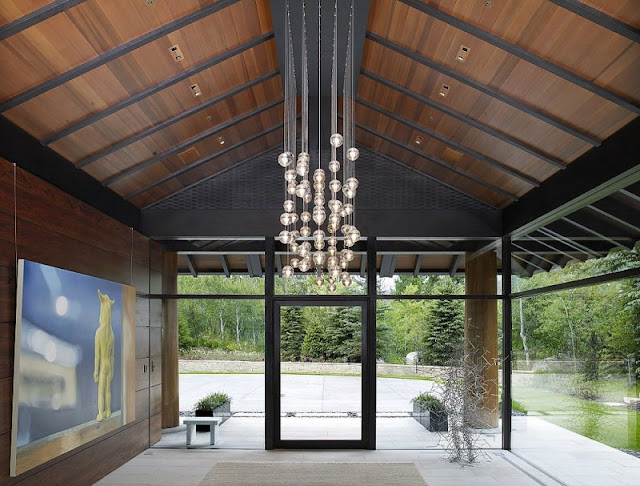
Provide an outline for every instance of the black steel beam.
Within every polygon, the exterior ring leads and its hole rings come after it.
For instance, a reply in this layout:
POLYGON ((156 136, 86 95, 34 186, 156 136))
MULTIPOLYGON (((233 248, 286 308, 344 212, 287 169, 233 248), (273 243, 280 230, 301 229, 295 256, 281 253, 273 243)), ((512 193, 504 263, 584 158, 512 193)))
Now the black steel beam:
POLYGON ((383 254, 382 259, 380 270, 380 277, 393 277, 395 270, 396 262, 396 258, 397 258, 395 254, 383 254))
POLYGON ((361 278, 365 278, 366 274, 367 263, 367 259, 366 254, 363 254, 361 257, 360 268, 360 276, 361 278))
POLYGON ((571 239, 557 232, 545 227, 540 227, 537 231, 547 236, 555 238, 566 245, 584 253, 589 256, 594 256, 598 258, 603 256, 602 254, 571 239))
POLYGON ((197 278, 198 276, 198 272, 194 263, 192 259, 191 255, 187 254, 182 255, 185 259, 188 268, 192 276, 192 277, 197 278))
MULTIPOLYGON (((590 210, 602 216, 611 221, 632 231, 637 234, 640 234, 640 226, 637 226, 624 219, 623 219, 618 216, 604 210, 592 204, 592 205, 585 206, 590 210)), ((600 204, 606 204, 608 201, 601 201, 600 204)))
POLYGON ((356 98, 356 102, 382 115, 412 128, 462 152, 476 159, 535 187, 539 187, 541 183, 534 178, 497 160, 491 158, 465 146, 428 128, 422 126, 417 123, 399 116, 377 105, 368 102, 360 98, 356 98))
POLYGON ((410 146, 401 143, 382 133, 376 131, 357 122, 356 121, 355 126, 383 140, 393 144, 401 148, 443 167, 480 185, 496 193, 513 201, 517 201, 519 197, 514 194, 505 191, 498 187, 491 184, 463 169, 459 168, 452 164, 439 158, 420 151, 410 146))
POLYGON ((474 80, 456 71, 420 55, 371 32, 367 32, 366 37, 371 40, 385 47, 443 74, 471 87, 491 97, 507 104, 554 127, 559 129, 594 146, 599 146, 601 142, 595 137, 568 124, 564 121, 551 116, 544 112, 540 111, 535 107, 528 105, 501 92, 491 87, 474 80))
POLYGON ((86 1, 87 0, 56 0, 32 12, 6 24, 0 27, 0 41, 12 36, 50 18, 56 15, 72 8, 86 1))
POLYGON ((634 27, 606 14, 605 13, 577 0, 549 0, 553 3, 564 9, 580 16, 602 27, 625 37, 637 43, 640 43, 640 30, 634 27))
POLYGON ((527 277, 531 277, 533 274, 533 272, 528 270, 519 263, 519 261, 516 261, 516 255, 512 254, 511 257, 512 257, 511 261, 512 269, 516 271, 518 276, 527 277))
POLYGON ((191 24, 236 3, 241 0, 219 0, 158 28, 139 37, 116 47, 86 62, 35 86, 5 101, 0 104, 0 114, 45 93, 82 75, 154 41, 168 34, 191 24))
POLYGON ((458 269, 463 257, 464 256, 459 254, 454 256, 453 255, 451 265, 449 271, 449 275, 452 277, 457 273, 458 269))
POLYGON ((148 185, 125 196, 125 200, 130 200, 136 196, 162 184, 167 181, 175 178, 193 169, 243 146, 262 137, 282 128, 282 122, 275 125, 236 144, 213 154, 204 157, 183 168, 173 172, 170 174, 148 185))
MULTIPOLYGON (((249 238, 259 238, 268 233, 273 232, 280 226, 278 221, 282 210, 276 208, 259 210, 172 210, 150 209, 142 211, 142 230, 147 236, 162 240, 181 239, 219 239, 244 237, 249 238)), ((376 234, 380 237, 407 238, 433 238, 441 237, 449 239, 464 238, 472 239, 500 237, 500 214, 480 211, 440 210, 370 210, 358 209, 358 227, 363 235, 376 234)))
POLYGON ((579 223, 568 217, 564 217, 560 219, 572 225, 605 241, 611 243, 615 247, 622 247, 626 249, 630 250, 631 248, 607 236, 602 234, 587 226, 579 223))
POLYGON ((538 254, 519 245, 515 243, 512 243, 512 246, 521 250, 528 254, 529 254, 537 258, 541 261, 544 261, 550 264, 552 268, 556 263, 538 254))
POLYGON ((640 277, 640 267, 629 269, 592 277, 588 277, 580 280, 567 282, 523 291, 511 294, 513 299, 521 298, 548 293, 552 293, 564 290, 592 286, 614 281, 640 277))
POLYGON ((282 263, 281 256, 279 255, 275 255, 275 259, 277 274, 280 276, 282 276, 282 263))
POLYGON ((413 274, 414 276, 418 276, 420 274, 422 263, 423 255, 419 253, 416 257, 413 274))
POLYGON ((377 406, 376 393, 376 356, 377 324, 377 274, 376 270, 377 254, 377 241, 375 237, 368 237, 366 246, 367 256, 367 307, 366 314, 367 336, 366 343, 367 352, 366 354, 367 358, 363 365, 369 372, 362 378, 367 380, 366 387, 368 394, 369 401, 363 404, 363 416, 368 418, 364 435, 367 440, 366 448, 373 450, 376 449, 376 410, 377 406))
POLYGON ((104 187, 95 179, 85 172, 76 170, 71 163, 57 153, 47 147, 42 146, 35 138, 0 115, 0 156, 71 195, 126 225, 140 231, 141 217, 140 210, 113 191, 104 187))
POLYGON ((566 167, 562 161, 554 157, 541 152, 536 148, 529 145, 503 132, 499 131, 448 107, 429 98, 420 94, 414 92, 400 85, 368 71, 361 71, 362 75, 371 79, 387 87, 399 92, 458 120, 490 135, 525 152, 530 154, 541 160, 546 162, 555 167, 562 169, 566 167))
POLYGON ((527 234, 526 238, 530 240, 534 241, 550 249, 571 259, 575 258, 575 256, 570 255, 570 254, 555 247, 542 240, 527 234))
POLYGON ((511 402, 512 396, 511 378, 512 370, 512 329, 513 325, 512 320, 511 279, 512 275, 511 262, 511 250, 510 245, 511 241, 509 237, 504 237, 502 240, 502 270, 502 359, 503 363, 502 370, 502 448, 505 450, 511 450, 511 420, 512 406, 511 402))
POLYGON ((557 76, 618 105, 636 114, 640 114, 640 105, 635 101, 607 89, 564 68, 559 65, 532 53, 521 47, 511 43, 502 38, 480 28, 419 0, 399 0, 411 7, 476 37, 510 54, 526 61, 557 76))
MULTIPOLYGON (((542 271, 546 271, 546 270, 538 265, 537 265, 531 261, 516 254, 512 252, 512 257, 517 259, 524 263, 526 266, 533 267, 537 269, 542 271)), ((525 266, 525 272, 526 270, 527 274, 532 275, 535 271, 528 270, 525 266)))
POLYGON ((260 107, 254 109, 204 131, 189 139, 174 145, 169 149, 154 156, 144 161, 138 163, 120 172, 109 177, 102 181, 103 185, 107 186, 116 183, 116 182, 165 159, 170 156, 178 153, 197 143, 212 137, 233 126, 243 122, 251 118, 282 104, 283 100, 279 99, 260 107))
POLYGON ((618 192, 624 196, 633 200, 636 202, 640 202, 640 195, 634 193, 624 189, 622 189, 618 192))
POLYGON ((224 273, 226 277, 230 277, 230 271, 228 263, 225 255, 219 255, 219 257, 223 270, 224 273))
POLYGON ((188 79, 206 69, 210 68, 250 49, 264 42, 273 38, 273 33, 267 33, 241 45, 226 51, 198 65, 184 71, 162 82, 133 95, 133 96, 116 103, 103 110, 65 127, 57 132, 50 135, 43 139, 42 143, 46 145, 50 144, 67 136, 104 118, 159 92, 183 80, 188 79))
POLYGON ((566 170, 555 174, 544 182, 541 187, 533 190, 523 196, 520 200, 504 209, 504 231, 506 235, 514 235, 525 234, 562 216, 568 215, 583 207, 615 192, 640 179, 640 167, 637 156, 640 151, 640 118, 636 118, 602 143, 601 147, 594 147, 574 161, 566 170))
POLYGON ((81 168, 109 155, 172 125, 202 111, 203 110, 221 102, 225 101, 242 92, 266 81, 278 75, 280 71, 276 70, 261 76, 249 82, 239 86, 223 94, 210 99, 194 107, 155 125, 126 139, 124 139, 79 161, 75 166, 81 168))

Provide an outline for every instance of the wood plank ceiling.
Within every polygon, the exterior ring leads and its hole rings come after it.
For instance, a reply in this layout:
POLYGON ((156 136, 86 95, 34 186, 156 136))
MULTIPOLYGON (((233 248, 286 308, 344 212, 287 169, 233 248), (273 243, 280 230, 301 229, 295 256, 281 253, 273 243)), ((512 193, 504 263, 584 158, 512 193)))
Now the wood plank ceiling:
MULTIPOLYGON (((509 0, 469 1, 371 0, 357 95, 357 143, 406 164, 495 207, 504 208, 631 121, 640 111, 640 11, 635 0, 509 0)), ((0 4, 0 113, 117 193, 141 208, 281 143, 282 90, 268 0, 55 0, 3 0, 0 4), (181 59, 177 62, 171 48, 178 45, 181 59)))

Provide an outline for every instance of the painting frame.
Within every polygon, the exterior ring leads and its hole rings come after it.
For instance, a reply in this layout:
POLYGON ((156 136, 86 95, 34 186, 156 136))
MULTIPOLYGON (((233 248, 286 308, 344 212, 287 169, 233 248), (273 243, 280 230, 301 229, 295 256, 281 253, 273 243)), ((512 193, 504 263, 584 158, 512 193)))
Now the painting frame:
MULTIPOLYGON (((20 258, 17 265, 16 306, 16 320, 14 352, 13 390, 10 465, 10 477, 16 477, 75 449, 113 432, 135 421, 135 389, 136 339, 135 326, 136 304, 136 289, 132 286, 20 258), (26 324, 23 315, 25 300, 25 265, 43 267, 59 272, 72 274, 78 280, 96 281, 121 288, 121 328, 118 335, 119 339, 118 363, 120 372, 119 410, 111 417, 111 375, 109 379, 108 393, 109 399, 109 413, 104 420, 96 418, 92 423, 79 424, 49 435, 25 445, 18 445, 19 413, 21 401, 22 361, 27 367, 29 355, 22 356, 23 328, 26 324)), ((98 289, 100 304, 99 328, 103 320, 102 312, 103 304, 108 303, 108 297, 102 295, 98 289)), ((111 308, 115 301, 111 301, 108 313, 109 327, 111 330, 111 308)), ((95 376, 96 386, 100 389, 103 378, 95 376)), ((99 354, 98 349, 98 333, 96 332, 95 354, 99 354)), ((115 340, 110 346, 112 356, 114 352, 115 340)))

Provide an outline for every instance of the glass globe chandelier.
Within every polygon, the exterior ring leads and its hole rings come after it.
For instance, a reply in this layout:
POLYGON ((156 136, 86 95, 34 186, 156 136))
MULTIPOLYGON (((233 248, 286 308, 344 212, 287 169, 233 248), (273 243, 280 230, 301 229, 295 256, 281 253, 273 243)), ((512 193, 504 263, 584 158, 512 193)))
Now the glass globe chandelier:
MULTIPOLYGON (((302 129, 300 152, 296 152, 296 81, 289 4, 286 4, 285 43, 284 90, 285 94, 283 151, 277 158, 278 163, 284 170, 284 211, 280 216, 280 222, 284 228, 279 234, 279 241, 288 248, 287 264, 282 269, 282 276, 290 279, 297 271, 303 273, 313 270, 316 276, 315 281, 320 288, 325 285, 330 292, 336 292, 338 282, 347 288, 353 283, 348 270, 349 264, 354 258, 353 246, 362 238, 355 224, 355 199, 359 183, 355 175, 355 163, 359 157, 359 151, 355 145, 354 125, 353 20, 353 1, 351 6, 346 55, 343 95, 343 134, 338 132, 337 1, 334 7, 334 27, 331 86, 331 112, 330 161, 322 160, 320 146, 315 162, 309 152, 308 141, 308 75, 305 7, 303 3, 302 29, 301 82, 301 125, 302 129), (342 164, 338 159, 338 151, 342 147, 342 164), (330 193, 328 202, 325 193, 327 185, 330 193), (317 168, 312 171, 311 166, 317 162, 317 168), (327 166, 329 174, 323 169, 323 165, 327 166), (308 207, 313 201, 313 209, 308 207)), ((321 57, 320 46, 321 19, 319 5, 318 26, 318 85, 320 86, 321 57)))

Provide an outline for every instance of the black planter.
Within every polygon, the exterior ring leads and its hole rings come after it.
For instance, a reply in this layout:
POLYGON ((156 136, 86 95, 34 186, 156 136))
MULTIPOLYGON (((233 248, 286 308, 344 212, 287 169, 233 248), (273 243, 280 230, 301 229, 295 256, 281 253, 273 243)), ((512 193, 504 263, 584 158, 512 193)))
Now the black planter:
POLYGON ((443 432, 448 431, 448 414, 444 411, 439 412, 421 408, 415 401, 413 404, 413 418, 430 431, 435 432, 443 432))
MULTIPOLYGON (((213 410, 195 410, 195 417, 222 417, 221 425, 231 416, 230 409, 230 403, 226 403, 217 408, 213 410)), ((196 425, 196 432, 210 432, 210 426, 208 425, 196 425)))

